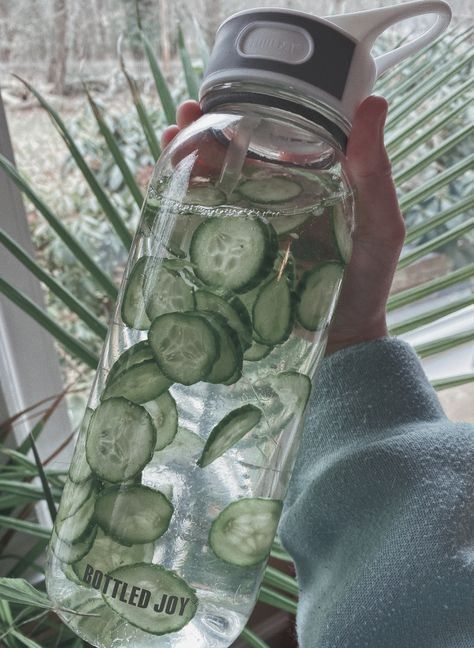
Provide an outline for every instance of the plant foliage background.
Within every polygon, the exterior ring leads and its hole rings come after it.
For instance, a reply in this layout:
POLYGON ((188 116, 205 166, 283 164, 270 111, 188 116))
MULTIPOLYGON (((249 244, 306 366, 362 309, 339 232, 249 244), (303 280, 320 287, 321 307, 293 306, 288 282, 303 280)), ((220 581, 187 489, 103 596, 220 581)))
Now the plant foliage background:
MULTIPOLYGON (((44 314, 15 287, 0 279, 0 291, 56 338, 67 387, 64 392, 4 423, 0 430, 0 452, 3 460, 0 479, 0 550, 10 547, 15 534, 26 534, 33 540, 26 556, 3 552, 2 559, 13 559, 13 566, 0 581, 0 645, 12 648, 22 646, 51 648, 84 646, 56 617, 44 592, 43 559, 50 531, 35 521, 34 508, 39 501, 46 502, 53 518, 66 474, 48 467, 54 455, 40 463, 34 443, 60 401, 68 397, 76 426, 80 419, 105 333, 151 168, 159 153, 159 133, 174 120, 175 105, 184 97, 195 97, 207 53, 204 35, 194 23, 194 33, 178 34, 175 42, 181 65, 173 84, 166 83, 156 54, 145 34, 135 26, 119 42, 120 65, 129 91, 129 109, 113 115, 100 100, 83 70, 83 113, 72 120, 65 120, 27 80, 18 80, 47 112, 64 141, 66 152, 60 201, 52 191, 53 200, 1 156, 0 166, 21 189, 31 209, 36 259, 32 258, 0 229, 0 243, 44 284, 48 310, 44 314), (131 53, 141 51, 156 89, 153 101, 144 101, 142 87, 131 73, 131 53), (31 437, 15 450, 8 449, 8 438, 15 420, 32 414, 38 418, 31 437), (199 57, 190 55, 186 45, 191 42, 199 57), (26 576, 34 580, 35 588, 22 579, 26 576)), ((422 53, 381 78, 377 90, 391 101, 386 140, 409 232, 389 306, 394 334, 406 332, 472 304, 472 281, 474 273, 473 155, 468 145, 474 129, 469 125, 470 77, 473 57, 469 39, 473 31, 456 28, 422 53), (431 276, 412 283, 413 270, 427 261, 431 276), (443 289, 447 292, 442 307, 430 308, 429 298, 443 289), (431 262, 441 254, 449 261, 440 277, 431 262), (409 304, 420 305, 415 315, 397 316, 409 304)), ((284 565, 292 561, 276 542, 259 600, 294 615, 298 590, 295 580, 285 572, 284 565)), ((422 358, 473 339, 473 333, 451 336, 418 349, 422 358)), ((437 389, 474 380, 473 374, 437 381, 437 389)), ((264 641, 247 628, 241 639, 250 646, 265 648, 264 641)), ((403 38, 392 34, 388 46, 403 38)))

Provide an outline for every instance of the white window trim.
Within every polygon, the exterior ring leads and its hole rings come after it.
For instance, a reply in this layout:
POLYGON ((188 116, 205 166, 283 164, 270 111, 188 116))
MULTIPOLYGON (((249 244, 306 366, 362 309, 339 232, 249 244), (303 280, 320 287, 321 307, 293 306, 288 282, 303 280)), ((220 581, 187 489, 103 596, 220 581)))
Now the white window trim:
MULTIPOLYGON (((0 295, 0 421, 5 419, 43 399, 60 393, 64 388, 61 378, 58 358, 51 335, 3 295, 0 295)), ((0 224, 5 231, 32 256, 34 256, 25 210, 20 191, 5 173, 0 170, 0 224)), ((35 304, 44 310, 44 302, 40 282, 7 250, 0 245, 0 276, 32 300, 35 304)), ((52 415, 37 443, 40 456, 44 459, 53 453, 71 431, 71 425, 64 401, 52 415)), ((14 163, 14 159, 3 102, 0 94, 0 152, 14 163)), ((15 444, 21 443, 33 428, 34 422, 23 420, 15 424, 11 441, 15 444)), ((72 451, 72 444, 69 444, 48 467, 67 468, 72 451)), ((50 525, 50 518, 46 508, 40 505, 37 509, 38 521, 45 525, 50 525)))

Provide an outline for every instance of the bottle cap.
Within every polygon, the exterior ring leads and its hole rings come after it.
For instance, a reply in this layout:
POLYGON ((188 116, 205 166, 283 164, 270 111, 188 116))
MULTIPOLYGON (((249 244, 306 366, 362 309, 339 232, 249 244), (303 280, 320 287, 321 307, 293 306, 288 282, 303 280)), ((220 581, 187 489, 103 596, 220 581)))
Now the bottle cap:
POLYGON ((369 95, 378 76, 407 56, 417 52, 444 31, 451 19, 451 8, 441 0, 420 0, 393 6, 323 18, 294 10, 262 8, 239 12, 226 20, 219 28, 200 90, 200 100, 204 112, 218 104, 239 102, 263 104, 295 112, 320 124, 335 136, 343 148, 350 130, 355 111, 364 98, 369 95), (372 47, 378 36, 390 26, 402 20, 424 14, 436 14, 435 22, 425 32, 399 47, 374 58, 371 54, 372 47))

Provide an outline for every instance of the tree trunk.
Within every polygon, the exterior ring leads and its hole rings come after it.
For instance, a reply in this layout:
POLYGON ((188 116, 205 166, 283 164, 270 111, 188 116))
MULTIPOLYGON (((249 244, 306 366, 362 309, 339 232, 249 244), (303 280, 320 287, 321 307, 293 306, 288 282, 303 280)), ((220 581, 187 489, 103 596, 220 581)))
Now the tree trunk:
POLYGON ((67 57, 68 53, 67 42, 67 24, 68 20, 67 4, 67 0, 54 0, 53 29, 52 28, 53 40, 53 45, 51 58, 48 71, 48 81, 53 83, 53 92, 63 95, 65 88, 65 81, 67 70, 67 57))
POLYGON ((159 10, 159 26, 160 48, 160 59, 163 64, 165 72, 169 72, 169 67, 171 56, 171 40, 170 42, 171 28, 170 13, 169 0, 159 0, 158 8, 159 10))
POLYGON ((10 16, 10 8, 7 2, 3 3, 0 0, 0 61, 8 63, 11 55, 11 45, 14 35, 14 28, 10 16))
POLYGON ((206 25, 205 29, 208 43, 214 43, 216 33, 218 28, 223 21, 222 8, 222 4, 221 0, 205 0, 204 4, 206 15, 206 25))

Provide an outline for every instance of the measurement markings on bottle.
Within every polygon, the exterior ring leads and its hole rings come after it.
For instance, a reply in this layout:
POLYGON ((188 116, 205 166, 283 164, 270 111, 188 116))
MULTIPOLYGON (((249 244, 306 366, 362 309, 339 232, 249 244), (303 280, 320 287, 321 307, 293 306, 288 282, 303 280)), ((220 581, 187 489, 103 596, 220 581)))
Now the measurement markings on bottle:
POLYGON ((113 577, 92 566, 87 563, 84 573, 83 581, 94 588, 111 597, 129 605, 144 609, 151 607, 157 613, 165 613, 169 615, 177 614, 182 617, 191 598, 188 597, 179 597, 165 593, 161 594, 161 599, 155 604, 152 599, 152 594, 149 590, 123 581, 113 577))

